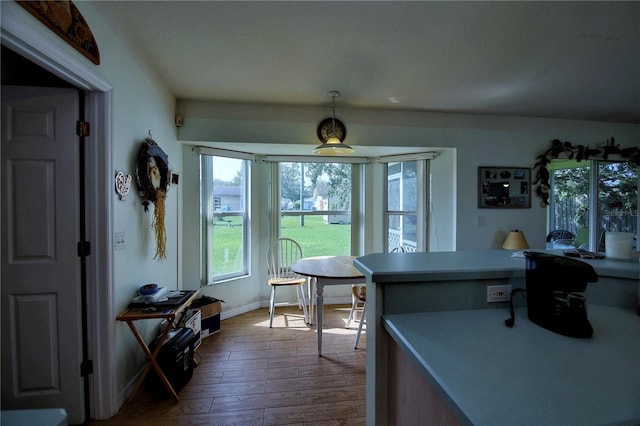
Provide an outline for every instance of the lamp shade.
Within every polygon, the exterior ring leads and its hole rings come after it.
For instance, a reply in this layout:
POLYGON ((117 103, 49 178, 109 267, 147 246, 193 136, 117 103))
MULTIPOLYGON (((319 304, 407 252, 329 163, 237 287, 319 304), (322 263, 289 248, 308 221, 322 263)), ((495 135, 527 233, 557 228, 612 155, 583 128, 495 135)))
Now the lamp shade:
POLYGON ((354 149, 347 144, 341 143, 339 139, 335 137, 330 137, 326 143, 317 146, 314 150, 314 154, 323 155, 342 155, 354 153, 354 149))
POLYGON ((502 246, 503 249, 514 250, 528 249, 529 247, 528 243, 522 231, 517 230, 510 231, 502 246))

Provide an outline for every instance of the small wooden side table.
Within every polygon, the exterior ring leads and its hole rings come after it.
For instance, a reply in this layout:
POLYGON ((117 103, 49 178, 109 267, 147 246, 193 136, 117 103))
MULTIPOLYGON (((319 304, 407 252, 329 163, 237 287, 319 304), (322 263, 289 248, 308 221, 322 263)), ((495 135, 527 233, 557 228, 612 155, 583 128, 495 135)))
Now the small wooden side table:
POLYGON ((198 290, 186 292, 190 294, 180 305, 171 307, 163 308, 162 306, 156 307, 156 311, 152 312, 145 312, 143 308, 131 308, 124 311, 115 318, 119 321, 125 321, 128 325, 145 354, 148 360, 136 385, 132 393, 129 398, 129 401, 133 400, 139 390, 151 367, 153 367, 165 387, 176 401, 179 401, 179 397, 166 377, 156 360, 156 358, 171 329, 171 326, 178 314, 188 307, 198 294, 198 290), (165 329, 161 336, 157 345, 152 353, 147 344, 137 329, 134 322, 137 320, 146 320, 148 319, 166 319, 169 325, 165 329))

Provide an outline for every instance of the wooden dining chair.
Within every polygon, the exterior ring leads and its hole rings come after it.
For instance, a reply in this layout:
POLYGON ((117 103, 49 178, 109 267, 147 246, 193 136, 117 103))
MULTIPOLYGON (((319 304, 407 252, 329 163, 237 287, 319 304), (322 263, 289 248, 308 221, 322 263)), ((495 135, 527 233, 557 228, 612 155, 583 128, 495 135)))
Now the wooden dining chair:
POLYGON ((357 349, 359 340, 362 330, 364 324, 366 320, 366 286, 362 285, 353 285, 352 288, 352 297, 362 304, 360 319, 357 332, 354 343, 354 349, 357 349))
POLYGON ((296 286, 297 302, 298 306, 304 312, 305 321, 308 319, 307 308, 304 291, 304 285, 307 284, 307 278, 300 275, 294 272, 290 269, 291 264, 303 257, 301 247, 295 240, 288 238, 279 238, 268 248, 266 257, 269 276, 268 283, 271 288, 270 303, 269 311, 270 315, 270 329, 272 326, 275 308, 276 294, 276 288, 286 286, 296 286))
MULTIPOLYGON (((356 319, 356 315, 358 311, 362 311, 366 302, 366 286, 362 285, 358 285, 354 284, 352 287, 352 304, 349 315, 347 319, 346 328, 350 328, 351 322, 356 319)), ((361 313, 361 319, 363 317, 361 313)))
MULTIPOLYGON (((354 344, 354 348, 357 349, 358 344, 363 325, 366 320, 366 286, 362 285, 352 285, 352 305, 349 316, 347 320, 347 328, 349 328, 351 321, 355 319, 355 315, 359 307, 357 306, 361 303, 362 305, 359 324, 354 344)), ((404 248, 401 245, 391 250, 391 253, 400 253, 405 252, 404 248)))

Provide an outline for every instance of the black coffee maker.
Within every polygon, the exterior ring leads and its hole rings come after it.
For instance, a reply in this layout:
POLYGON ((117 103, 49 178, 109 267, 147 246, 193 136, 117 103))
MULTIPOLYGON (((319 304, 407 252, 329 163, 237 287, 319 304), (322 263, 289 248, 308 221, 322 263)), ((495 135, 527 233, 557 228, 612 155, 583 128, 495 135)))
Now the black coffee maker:
POLYGON ((598 278, 596 273, 592 266, 584 262, 571 258, 544 253, 532 252, 525 252, 526 262, 526 293, 528 317, 531 321, 551 331, 570 337, 587 338, 592 336, 593 329, 587 317, 585 297, 581 294, 586 288, 588 282, 596 282, 598 278))

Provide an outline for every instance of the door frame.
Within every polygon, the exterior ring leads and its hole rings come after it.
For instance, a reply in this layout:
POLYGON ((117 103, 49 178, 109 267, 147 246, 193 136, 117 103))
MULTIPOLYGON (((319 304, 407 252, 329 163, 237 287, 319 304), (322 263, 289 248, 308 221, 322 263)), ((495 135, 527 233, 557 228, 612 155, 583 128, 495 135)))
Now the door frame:
POLYGON ((91 243, 91 254, 87 259, 87 287, 89 356, 93 363, 90 398, 91 418, 106 419, 117 413, 119 407, 116 393, 116 379, 111 373, 116 370, 115 335, 115 315, 113 301, 113 255, 112 250, 113 208, 110 198, 112 159, 112 86, 90 67, 85 59, 51 41, 51 32, 14 2, 1 2, 0 42, 31 61, 87 93, 85 116, 91 127, 91 134, 86 140, 86 216, 87 238, 91 243))

